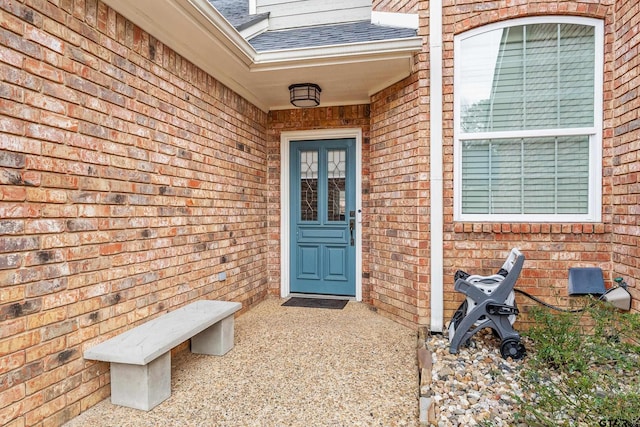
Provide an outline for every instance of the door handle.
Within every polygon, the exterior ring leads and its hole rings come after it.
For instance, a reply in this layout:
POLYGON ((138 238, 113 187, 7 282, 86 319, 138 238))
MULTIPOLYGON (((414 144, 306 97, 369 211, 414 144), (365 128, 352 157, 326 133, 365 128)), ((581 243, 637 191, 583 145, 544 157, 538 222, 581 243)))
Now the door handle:
POLYGON ((355 219, 350 219, 349 223, 350 237, 350 245, 353 246, 354 246, 354 238, 353 234, 355 226, 355 219))

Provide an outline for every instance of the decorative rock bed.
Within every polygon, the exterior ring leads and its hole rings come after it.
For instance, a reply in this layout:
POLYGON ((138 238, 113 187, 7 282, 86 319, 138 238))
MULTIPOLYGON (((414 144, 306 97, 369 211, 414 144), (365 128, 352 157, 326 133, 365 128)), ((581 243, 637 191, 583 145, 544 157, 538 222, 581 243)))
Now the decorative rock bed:
POLYGON ((441 427, 458 426, 476 426, 484 422, 497 427, 506 426, 526 427, 526 424, 517 424, 513 417, 514 403, 511 396, 521 394, 519 383, 519 371, 523 362, 502 359, 499 349, 499 340, 493 337, 489 329, 475 335, 471 347, 462 347, 458 354, 449 354, 449 340, 443 335, 427 335, 424 331, 420 332, 418 355, 420 371, 420 419, 422 424, 441 427))

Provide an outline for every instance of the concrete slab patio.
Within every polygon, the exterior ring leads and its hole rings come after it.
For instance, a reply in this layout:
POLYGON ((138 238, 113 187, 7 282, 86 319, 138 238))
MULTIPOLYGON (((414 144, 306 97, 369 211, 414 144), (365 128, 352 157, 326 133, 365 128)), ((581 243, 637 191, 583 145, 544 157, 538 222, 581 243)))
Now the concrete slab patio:
POLYGON ((272 297, 236 319, 235 347, 222 358, 193 354, 186 350, 174 355, 172 362, 172 396, 151 411, 147 412, 113 405, 106 399, 68 423, 67 427, 92 426, 377 426, 418 426, 418 372, 416 358, 416 332, 377 314, 364 304, 351 302, 342 310, 290 307, 281 307, 282 300, 272 297))

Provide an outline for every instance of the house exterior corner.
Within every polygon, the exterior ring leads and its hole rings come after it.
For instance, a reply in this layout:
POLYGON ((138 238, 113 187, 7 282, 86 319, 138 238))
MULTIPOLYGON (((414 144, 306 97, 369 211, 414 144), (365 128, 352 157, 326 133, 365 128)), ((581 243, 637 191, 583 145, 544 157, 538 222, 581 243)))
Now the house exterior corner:
MULTIPOLYGON (((374 0, 374 12, 418 15, 419 29, 409 39, 423 46, 408 56, 410 72, 369 94, 368 102, 307 108, 265 108, 222 83, 222 77, 187 59, 190 51, 179 52, 99 0, 71 0, 63 2, 0 2, 0 425, 60 425, 109 396, 109 366, 82 359, 84 350, 131 327, 198 299, 218 299, 241 302, 245 311, 270 296, 284 297, 283 213, 291 208, 283 200, 283 135, 344 131, 358 140, 358 212, 341 214, 354 220, 359 289, 352 295, 383 315, 414 329, 433 326, 434 315, 445 325, 465 297, 453 289, 456 270, 485 275, 495 273, 514 246, 527 257, 517 287, 556 305, 568 306, 567 281, 570 267, 600 267, 608 287, 620 276, 629 284, 633 311, 640 312, 640 77, 639 41, 640 19, 634 0, 550 0, 441 2, 442 10, 429 9, 438 2, 423 0, 374 0), (503 70, 533 78, 551 73, 571 88, 581 102, 552 101, 546 84, 534 94, 557 106, 558 124, 529 126, 512 124, 526 116, 509 96, 516 86, 494 74, 478 76, 493 92, 485 98, 460 95, 474 77, 473 61, 461 62, 462 55, 482 46, 476 36, 496 46, 487 65, 502 61, 503 70), (546 179, 550 164, 559 189, 535 198, 516 214, 508 210, 527 183, 546 179), (533 54, 548 59, 535 43, 552 38, 554 62, 527 75, 514 59, 533 54), (583 53, 578 74, 561 60, 573 49, 583 53), (550 214, 539 207, 560 194, 570 201, 550 214), (441 44, 429 28, 430 17, 438 12, 442 19, 441 44), (433 70, 441 77, 442 104, 434 103, 433 70), (520 188, 509 185, 491 192, 482 186, 510 183, 517 175, 520 188), (523 153, 536 157, 539 168, 531 171, 523 153), (432 128, 434 115, 440 118, 442 136, 432 128), (433 49, 441 49, 442 63, 433 63, 433 49), (434 197, 437 179, 443 195, 434 197)), ((246 73, 273 73, 263 63, 246 73)), ((234 51, 233 66, 251 61, 234 51)), ((518 319, 524 327, 529 320, 524 309, 518 319)), ((324 58, 307 62, 327 68, 324 58)), ((517 296, 520 307, 531 303, 517 296)))

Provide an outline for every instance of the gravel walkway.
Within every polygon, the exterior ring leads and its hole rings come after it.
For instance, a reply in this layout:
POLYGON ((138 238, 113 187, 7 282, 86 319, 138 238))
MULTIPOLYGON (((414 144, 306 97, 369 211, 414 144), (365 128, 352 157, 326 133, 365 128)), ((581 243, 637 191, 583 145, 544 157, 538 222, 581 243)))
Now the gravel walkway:
POLYGON ((196 355, 184 351, 172 358, 172 397, 148 412, 116 406, 106 399, 68 423, 66 427, 103 426, 402 426, 418 425, 418 372, 416 358, 416 332, 374 313, 364 304, 349 302, 343 310, 281 307, 282 300, 273 298, 267 300, 235 319, 235 348, 223 357, 196 355))

